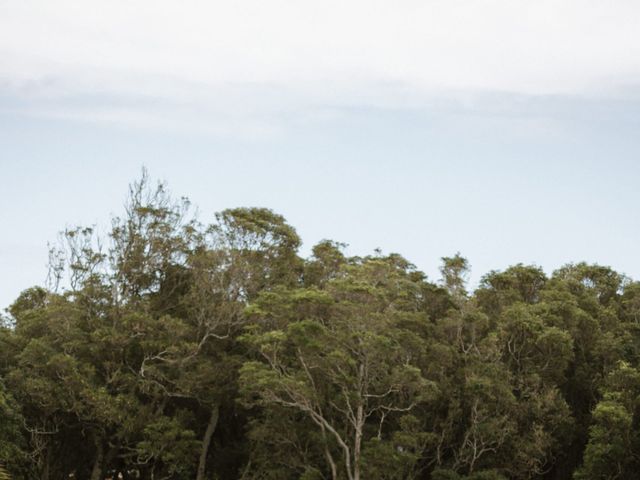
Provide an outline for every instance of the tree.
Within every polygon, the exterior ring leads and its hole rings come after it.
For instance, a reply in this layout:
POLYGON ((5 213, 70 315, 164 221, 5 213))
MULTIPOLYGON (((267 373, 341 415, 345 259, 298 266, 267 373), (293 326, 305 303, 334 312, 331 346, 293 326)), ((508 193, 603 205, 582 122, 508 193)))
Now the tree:
POLYGON ((640 392, 640 372, 626 363, 621 361, 616 370, 609 374, 604 390, 603 398, 596 406, 593 413, 593 423, 589 430, 589 440, 585 451, 583 464, 574 475, 574 479, 605 479, 610 480, 635 478, 640 464, 638 460, 640 452, 640 436, 634 427, 637 421, 637 413, 640 406, 638 399, 640 392))
POLYGON ((469 262, 457 252, 453 257, 442 257, 442 265, 440 269, 442 276, 442 280, 444 285, 452 296, 459 303, 467 296, 466 285, 467 279, 469 272, 469 262))
POLYGON ((300 413, 316 430, 315 448, 323 453, 326 464, 316 466, 336 480, 342 471, 349 480, 362 479, 366 449, 374 438, 381 440, 390 436, 399 417, 427 399, 435 388, 411 362, 410 351, 404 343, 405 332, 400 323, 420 313, 402 308, 413 293, 403 271, 390 259, 365 259, 361 264, 350 266, 343 277, 329 282, 325 290, 311 289, 282 290, 261 296, 250 310, 254 323, 243 339, 258 353, 260 360, 246 362, 241 371, 241 380, 248 402, 267 409, 287 408, 300 413))
POLYGON ((9 477, 9 472, 12 472, 16 478, 23 478, 31 473, 28 463, 27 441, 24 435, 23 424, 23 418, 16 401, 7 391, 2 381, 0 381, 0 480, 3 474, 7 480, 9 477))
POLYGON ((467 290, 468 261, 459 254, 443 258, 442 281, 435 284, 400 254, 348 257, 343 244, 325 239, 313 247, 309 259, 299 257, 300 237, 282 216, 266 208, 237 208, 220 211, 209 225, 192 216, 188 199, 173 199, 164 183, 154 184, 145 172, 131 187, 122 217, 115 217, 106 236, 93 227, 68 228, 52 250, 48 287, 27 288, 0 318, 0 474, 19 480, 70 478, 175 479, 238 478, 268 480, 372 479, 389 480, 494 480, 633 479, 640 466, 640 285, 606 266, 570 263, 548 276, 538 267, 519 264, 486 274, 475 291, 467 290))

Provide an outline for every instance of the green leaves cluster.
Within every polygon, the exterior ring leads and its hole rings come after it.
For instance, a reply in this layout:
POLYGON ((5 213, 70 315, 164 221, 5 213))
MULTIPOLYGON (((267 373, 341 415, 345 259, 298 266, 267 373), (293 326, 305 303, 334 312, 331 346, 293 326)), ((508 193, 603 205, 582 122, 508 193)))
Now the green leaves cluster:
POLYGON ((549 276, 535 266, 517 265, 485 275, 474 293, 465 284, 470 265, 460 254, 443 258, 442 281, 434 283, 399 254, 347 257, 343 244, 326 240, 313 247, 310 258, 299 257, 300 238, 283 217, 265 208, 241 208, 222 211, 206 226, 190 215, 189 201, 172 199, 163 183, 153 186, 146 174, 131 189, 125 212, 105 238, 98 238, 92 228, 69 229, 51 252, 50 284, 23 292, 0 323, 0 478, 26 479, 89 478, 193 479, 362 480, 634 479, 640 467, 640 285, 603 266, 570 263, 549 276))

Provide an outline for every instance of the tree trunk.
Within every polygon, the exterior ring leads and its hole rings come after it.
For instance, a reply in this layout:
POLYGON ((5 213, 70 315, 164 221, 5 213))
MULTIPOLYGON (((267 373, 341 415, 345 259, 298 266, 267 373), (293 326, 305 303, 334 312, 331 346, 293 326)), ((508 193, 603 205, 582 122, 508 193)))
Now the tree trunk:
POLYGON ((332 478, 332 480, 337 480, 338 477, 337 472, 337 467, 329 448, 327 441, 325 427, 321 425, 321 429, 324 446, 324 451, 326 459, 330 466, 332 478))
POLYGON ((362 440, 364 425, 364 410, 361 404, 357 406, 356 413, 355 439, 354 444, 354 465, 353 467, 354 471, 353 476, 354 480, 360 480, 360 460, 362 440))
POLYGON ((96 446, 97 450, 91 475, 89 480, 102 480, 103 469, 104 457, 104 447, 101 440, 96 441, 96 446))
POLYGON ((353 480, 360 480, 360 463, 361 449, 364 429, 365 417, 363 401, 364 403, 364 393, 366 389, 365 385, 367 374, 364 363, 360 363, 358 373, 359 396, 358 403, 356 408, 354 448, 353 456, 354 460, 353 473, 353 480))
POLYGON ((43 466, 41 474, 41 480, 49 480, 50 474, 50 455, 51 449, 47 447, 43 462, 43 466))
POLYGON ((332 477, 331 475, 332 480, 337 480, 338 476, 337 475, 337 467, 333 458, 327 445, 325 443, 325 456, 330 466, 331 472, 332 477))
POLYGON ((212 409, 208 425, 203 438, 202 443, 196 480, 205 480, 206 464, 210 445, 212 437, 216 429, 219 417, 219 406, 215 405, 212 409))

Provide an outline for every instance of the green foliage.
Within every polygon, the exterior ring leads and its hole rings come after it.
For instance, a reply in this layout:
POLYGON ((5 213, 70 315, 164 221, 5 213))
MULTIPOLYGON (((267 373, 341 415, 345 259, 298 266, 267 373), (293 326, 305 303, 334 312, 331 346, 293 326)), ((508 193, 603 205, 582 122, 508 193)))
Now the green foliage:
MULTIPOLYGON (((335 458, 344 457, 346 475, 356 477, 367 463, 371 475, 387 478, 380 470, 381 465, 373 466, 376 455, 366 462, 367 450, 378 449, 394 452, 396 447, 373 439, 381 440, 384 432, 386 437, 392 437, 394 433, 390 423, 399 413, 406 412, 432 397, 436 389, 435 384, 424 378, 419 367, 410 363, 410 345, 400 341, 406 332, 402 326, 403 320, 415 314, 404 299, 413 294, 412 282, 396 283, 388 282, 396 275, 400 281, 407 273, 399 269, 395 258, 391 259, 367 259, 349 267, 344 276, 327 283, 325 294, 313 289, 272 292, 260 296, 250 310, 254 324, 242 338, 249 348, 258 353, 265 361, 247 361, 241 369, 240 381, 246 401, 266 409, 283 407, 294 409, 306 417, 323 439, 327 465, 323 466, 326 472, 336 462, 335 458), (377 421, 377 435, 366 423, 377 421)), ((399 461, 386 461, 386 471, 397 471, 399 462, 415 463, 419 457, 415 455, 397 455, 399 461)))
POLYGON ((636 414, 640 405, 640 372, 625 362, 620 362, 616 370, 610 373, 603 387, 603 398, 597 405, 592 414, 592 424, 589 430, 589 440, 584 453, 584 464, 575 472, 574 479, 608 479, 621 478, 628 479, 635 478, 640 465, 637 459, 640 446, 640 437, 634 425, 637 420, 636 414))
POLYGON ((48 288, 34 287, 20 294, 0 323, 0 479, 117 478, 308 480, 494 480, 635 479, 640 468, 640 285, 607 267, 582 263, 568 265, 548 276, 538 267, 520 264, 485 275, 476 291, 467 290, 468 261, 459 254, 442 258, 442 281, 436 285, 399 254, 347 257, 343 244, 324 239, 313 248, 309 259, 299 257, 300 237, 281 215, 264 208, 237 208, 219 212, 208 226, 191 216, 188 199, 173 200, 164 184, 153 185, 146 174, 132 186, 123 216, 114 218, 109 234, 99 239, 94 228, 69 228, 52 251, 48 288))
POLYGON ((180 418, 173 417, 161 417, 146 425, 143 431, 143 439, 137 445, 137 455, 145 463, 153 461, 156 465, 156 475, 160 469, 172 478, 193 478, 199 445, 195 437, 195 432, 186 428, 180 418))
POLYGON ((458 253, 452 257, 444 257, 441 259, 443 263, 440 270, 442 275, 444 285, 455 300, 461 301, 467 294, 465 286, 469 270, 469 265, 467 260, 458 253))
POLYGON ((2 382, 0 380, 0 478, 9 478, 9 472, 22 475, 26 475, 29 471, 27 448, 27 442, 22 427, 23 417, 15 400, 6 390, 2 382))

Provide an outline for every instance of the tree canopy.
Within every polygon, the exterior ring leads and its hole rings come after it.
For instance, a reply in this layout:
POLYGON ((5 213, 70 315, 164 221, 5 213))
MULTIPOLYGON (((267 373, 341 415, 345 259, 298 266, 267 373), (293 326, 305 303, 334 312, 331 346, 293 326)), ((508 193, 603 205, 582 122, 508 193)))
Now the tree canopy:
POLYGON ((0 479, 167 479, 362 480, 635 479, 640 468, 640 284, 605 266, 570 263, 547 276, 538 266, 520 264, 485 274, 475 292, 466 284, 470 263, 458 253, 442 259, 442 278, 433 282, 400 254, 346 255, 344 243, 321 240, 306 259, 300 255, 301 238, 282 216, 266 208, 237 208, 218 212, 208 225, 192 214, 189 200, 173 198, 163 183, 153 184, 145 173, 131 188, 122 217, 112 218, 110 232, 101 238, 91 226, 66 229, 50 253, 49 282, 23 291, 0 320, 0 479))

